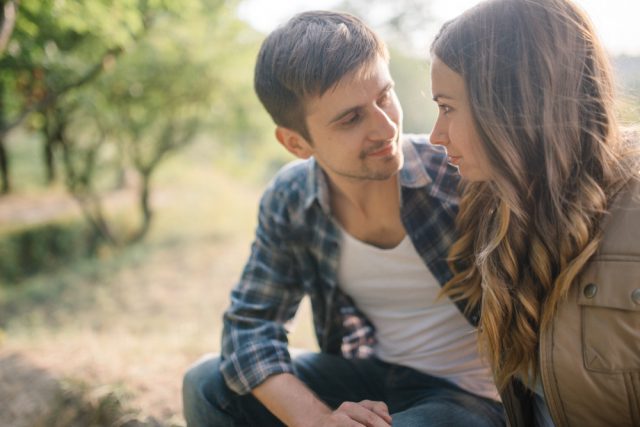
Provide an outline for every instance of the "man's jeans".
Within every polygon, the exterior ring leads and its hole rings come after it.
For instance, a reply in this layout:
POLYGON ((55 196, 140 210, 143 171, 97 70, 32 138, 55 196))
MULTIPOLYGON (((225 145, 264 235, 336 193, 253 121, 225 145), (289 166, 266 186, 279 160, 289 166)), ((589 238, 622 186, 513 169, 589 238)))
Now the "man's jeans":
MULTIPOLYGON (((346 401, 358 402, 366 399, 385 402, 393 419, 393 427, 434 426, 489 427, 505 425, 503 408, 500 403, 474 395, 445 380, 427 375, 406 367, 391 365, 375 359, 360 359, 348 360, 341 357, 319 353, 307 353, 294 358, 295 375, 304 382, 329 406, 336 408, 346 401)), ((240 396, 228 389, 219 370, 219 358, 210 357, 196 363, 185 375, 183 386, 184 415, 189 427, 213 426, 218 427, 249 426, 264 427, 284 425, 251 395, 240 396)))

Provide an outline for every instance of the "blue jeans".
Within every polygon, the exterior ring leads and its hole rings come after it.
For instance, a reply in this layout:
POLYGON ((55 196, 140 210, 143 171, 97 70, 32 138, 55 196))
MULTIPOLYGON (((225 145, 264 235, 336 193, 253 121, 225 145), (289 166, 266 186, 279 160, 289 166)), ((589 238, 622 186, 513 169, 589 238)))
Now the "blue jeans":
MULTIPOLYGON (((293 359, 295 374, 329 406, 335 408, 346 401, 358 402, 366 399, 385 402, 393 419, 393 427, 433 426, 494 427, 505 425, 503 408, 500 403, 470 393, 445 380, 418 372, 410 368, 389 364, 376 359, 358 359, 350 360, 337 356, 320 353, 307 353, 293 359)), ((189 427, 213 426, 218 427, 251 426, 267 427, 284 425, 250 394, 241 396, 228 389, 219 370, 219 358, 210 357, 197 363, 189 369, 184 378, 183 389, 184 416, 189 427)))

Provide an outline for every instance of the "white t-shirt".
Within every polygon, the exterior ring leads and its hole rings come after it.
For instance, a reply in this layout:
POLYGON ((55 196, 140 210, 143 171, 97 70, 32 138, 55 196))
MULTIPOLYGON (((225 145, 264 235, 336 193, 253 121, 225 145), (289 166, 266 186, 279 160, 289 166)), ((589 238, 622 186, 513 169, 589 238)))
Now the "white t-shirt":
POLYGON ((500 400, 488 366, 482 361, 478 353, 476 331, 447 297, 437 299, 441 286, 420 257, 409 238, 405 237, 397 247, 390 249, 383 249, 361 242, 342 230, 342 242, 338 273, 338 277, 341 289, 352 297, 357 306, 375 326, 377 343, 374 349, 377 357, 386 362, 409 367, 424 373, 446 379, 472 393, 496 400, 500 400))

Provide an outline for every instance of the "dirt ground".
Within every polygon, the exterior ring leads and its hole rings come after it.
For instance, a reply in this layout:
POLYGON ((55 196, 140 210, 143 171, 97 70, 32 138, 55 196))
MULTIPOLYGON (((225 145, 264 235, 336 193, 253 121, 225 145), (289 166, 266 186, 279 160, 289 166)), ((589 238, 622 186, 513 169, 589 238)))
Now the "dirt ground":
POLYGON ((203 353, 217 350, 220 330, 219 318, 226 305, 226 295, 235 278, 245 251, 245 245, 229 243, 223 249, 218 244, 205 241, 192 246, 168 248, 156 254, 139 266, 116 273, 113 277, 97 281, 90 301, 79 304, 62 302, 62 307, 36 307, 33 315, 51 322, 47 325, 39 325, 35 336, 25 332, 28 326, 15 326, 15 334, 5 336, 0 353, 0 426, 30 426, 29 419, 37 420, 62 392, 60 382, 70 379, 85 383, 91 393, 101 388, 114 389, 124 386, 131 396, 126 403, 138 411, 137 418, 141 420, 152 419, 167 425, 181 425, 180 384, 183 371, 203 353))
MULTIPOLYGON (((203 232, 165 240, 148 250, 129 249, 124 261, 115 261, 120 255, 107 256, 101 269, 74 267, 36 278, 44 287, 51 281, 61 287, 54 300, 35 301, 0 331, 0 427, 75 426, 183 426, 180 386, 183 374, 190 364, 206 353, 219 351, 221 316, 227 304, 229 291, 237 279, 249 251, 253 227, 245 218, 253 218, 259 192, 232 187, 237 184, 217 182, 222 191, 242 193, 243 200, 230 207, 228 202, 218 208, 217 228, 203 226, 211 215, 203 208, 200 217, 184 223, 184 229, 203 228, 203 232), (243 212, 234 222, 225 223, 235 212, 243 212)), ((47 207, 38 208, 40 203, 65 211, 76 208, 56 197, 44 201, 28 198, 18 199, 0 199, 0 218, 7 220, 12 213, 30 221, 47 207), (14 204, 14 211, 8 207, 9 200, 14 204)), ((297 347, 314 348, 309 317, 309 308, 305 303, 299 316, 299 325, 292 335, 291 344, 297 347)), ((169 191, 162 195, 163 203, 188 204, 189 198, 200 199, 202 194, 173 194, 169 191)))

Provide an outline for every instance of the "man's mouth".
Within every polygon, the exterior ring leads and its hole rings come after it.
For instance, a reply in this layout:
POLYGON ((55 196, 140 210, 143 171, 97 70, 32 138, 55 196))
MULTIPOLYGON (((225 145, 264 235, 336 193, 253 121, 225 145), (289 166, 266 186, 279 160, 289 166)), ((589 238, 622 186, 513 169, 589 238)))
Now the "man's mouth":
POLYGON ((389 144, 384 146, 372 152, 368 153, 368 157, 384 157, 393 154, 394 150, 394 145, 395 144, 391 143, 389 144))

